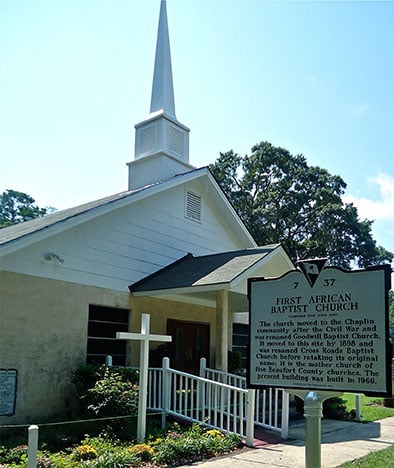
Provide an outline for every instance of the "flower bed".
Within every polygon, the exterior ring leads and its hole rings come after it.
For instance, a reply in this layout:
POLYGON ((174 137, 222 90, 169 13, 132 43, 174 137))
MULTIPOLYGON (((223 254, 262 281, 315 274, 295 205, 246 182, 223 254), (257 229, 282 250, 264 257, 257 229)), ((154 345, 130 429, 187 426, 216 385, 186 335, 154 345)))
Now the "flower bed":
MULTIPOLYGON (((79 444, 59 452, 53 453, 43 450, 39 452, 37 468, 71 468, 75 467, 108 468, 139 467, 137 466, 166 467, 180 465, 217 456, 234 450, 242 445, 240 437, 234 434, 224 434, 218 430, 206 429, 199 425, 194 425, 185 429, 175 423, 170 429, 158 436, 151 436, 145 444, 133 444, 129 442, 122 442, 105 435, 94 437, 86 437, 79 444)), ((0 446, 0 467, 14 468, 27 466, 27 446, 21 446, 7 449, 0 446)))

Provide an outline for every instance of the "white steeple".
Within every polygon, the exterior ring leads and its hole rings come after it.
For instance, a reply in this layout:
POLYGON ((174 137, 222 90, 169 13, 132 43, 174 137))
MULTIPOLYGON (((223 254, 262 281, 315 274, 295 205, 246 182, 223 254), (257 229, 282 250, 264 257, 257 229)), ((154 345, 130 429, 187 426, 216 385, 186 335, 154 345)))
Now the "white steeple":
POLYGON ((189 129, 176 119, 169 37, 168 30, 166 0, 161 0, 160 13, 154 69, 150 113, 147 119, 135 126, 135 160, 128 163, 129 169, 129 189, 133 189, 168 178, 180 173, 185 173, 195 168, 189 164, 189 129))
POLYGON ((175 111, 175 105, 173 84, 171 59, 169 38, 166 5, 166 0, 161 0, 160 15, 157 40, 153 82, 151 101, 150 113, 162 112, 176 120, 175 111))

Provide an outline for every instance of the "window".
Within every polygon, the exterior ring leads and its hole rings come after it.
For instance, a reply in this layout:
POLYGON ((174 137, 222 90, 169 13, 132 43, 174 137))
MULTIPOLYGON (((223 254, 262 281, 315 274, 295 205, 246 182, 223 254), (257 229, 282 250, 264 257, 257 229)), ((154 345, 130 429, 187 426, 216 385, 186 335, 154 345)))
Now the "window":
POLYGON ((91 305, 89 305, 88 338, 87 345, 87 364, 94 363, 105 363, 105 359, 107 355, 111 355, 113 359, 113 365, 126 365, 126 352, 127 342, 123 340, 116 340, 116 332, 128 332, 129 310, 91 305))
POLYGON ((190 219, 201 222, 201 197, 198 195, 190 191, 186 191, 186 199, 185 216, 190 219))
POLYGON ((239 351, 242 355, 242 365, 245 370, 247 368, 248 346, 250 342, 250 338, 249 325, 237 323, 233 323, 233 342, 232 351, 239 351))

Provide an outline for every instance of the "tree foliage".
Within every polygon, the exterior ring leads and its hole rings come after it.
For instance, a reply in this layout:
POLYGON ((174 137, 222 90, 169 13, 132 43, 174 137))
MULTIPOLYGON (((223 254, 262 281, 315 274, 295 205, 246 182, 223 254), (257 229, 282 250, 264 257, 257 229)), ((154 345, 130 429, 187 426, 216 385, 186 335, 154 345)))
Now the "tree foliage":
POLYGON ((0 228, 2 228, 44 216, 50 212, 55 210, 52 208, 41 208, 34 204, 35 200, 31 196, 19 191, 8 189, 0 195, 0 228))
POLYGON ((390 289, 389 294, 389 324, 391 328, 394 328, 394 291, 390 289))
POLYGON ((309 166, 304 155, 291 155, 286 149, 275 147, 266 141, 252 147, 252 153, 243 157, 232 151, 222 153, 210 169, 259 245, 281 243, 294 261, 308 258, 327 257, 332 265, 348 268, 353 264, 362 268, 370 265, 390 262, 393 258, 393 254, 377 244, 371 233, 372 221, 359 219, 357 209, 353 204, 343 203, 342 196, 346 188, 346 184, 341 177, 331 174, 325 169, 315 166, 309 166))

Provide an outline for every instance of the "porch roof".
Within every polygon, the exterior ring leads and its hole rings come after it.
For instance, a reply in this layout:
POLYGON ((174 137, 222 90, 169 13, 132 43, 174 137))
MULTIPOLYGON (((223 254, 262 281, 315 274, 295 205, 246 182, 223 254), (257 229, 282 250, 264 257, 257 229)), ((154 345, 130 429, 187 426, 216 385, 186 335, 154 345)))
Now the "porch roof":
POLYGON ((214 306, 216 302, 216 290, 229 290, 229 307, 234 311, 248 311, 246 278, 252 277, 255 271, 275 252, 281 249, 280 243, 267 246, 195 257, 190 253, 180 259, 139 281, 129 286, 130 292, 137 296, 159 296, 165 299, 214 306))

